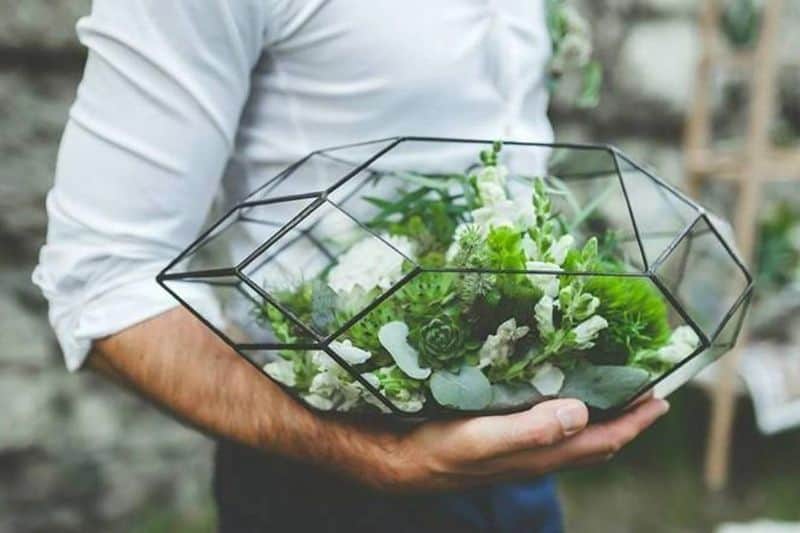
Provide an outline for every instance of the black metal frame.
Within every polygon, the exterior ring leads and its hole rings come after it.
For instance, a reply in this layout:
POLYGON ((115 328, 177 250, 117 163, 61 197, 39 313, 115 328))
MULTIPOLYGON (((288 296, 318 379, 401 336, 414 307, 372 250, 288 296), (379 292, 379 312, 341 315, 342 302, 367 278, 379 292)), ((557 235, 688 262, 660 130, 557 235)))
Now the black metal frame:
MULTIPOLYGON (((292 164, 254 191, 201 234, 161 271, 155 279, 161 286, 248 362, 261 369, 245 352, 264 350, 322 350, 347 371, 397 416, 414 419, 473 415, 479 413, 426 406, 421 413, 408 413, 399 409, 330 348, 330 344, 416 276, 426 273, 541 274, 585 276, 625 276, 649 279, 661 292, 681 319, 696 332, 702 343, 696 350, 668 372, 647 384, 627 401, 606 410, 594 410, 593 416, 600 418, 614 416, 691 360, 713 347, 725 352, 732 347, 738 335, 753 288, 752 277, 732 246, 722 236, 703 208, 678 190, 633 161, 613 146, 600 144, 560 143, 543 143, 504 141, 504 145, 511 146, 599 151, 607 153, 613 160, 613 169, 602 171, 601 176, 617 175, 627 208, 643 267, 641 272, 619 273, 555 271, 551 270, 499 270, 464 268, 427 268, 404 256, 414 266, 401 280, 376 298, 333 333, 324 335, 307 326, 289 309, 274 298, 245 272, 254 261, 298 226, 303 220, 323 206, 336 209, 355 222, 359 228, 377 238, 402 256, 397 249, 329 198, 330 194, 364 171, 374 176, 371 165, 400 144, 409 142, 454 143, 490 145, 492 140, 425 137, 410 137, 390 138, 346 145, 316 151, 292 164), (714 332, 703 331, 660 277, 658 270, 680 244, 687 242, 691 246, 693 228, 703 222, 730 257, 747 283, 714 332), (278 310, 305 333, 312 342, 288 344, 276 343, 236 343, 217 328, 170 286, 170 282, 197 282, 232 286, 251 300, 243 285, 278 310), (672 196, 696 213, 691 221, 678 214, 687 225, 651 263, 645 252, 640 231, 621 169, 621 162, 652 181, 662 194, 672 196), (277 226, 278 230, 233 267, 174 272, 175 267, 224 232, 226 227, 238 220, 277 226), (351 165, 352 169, 326 189, 309 193, 257 198, 269 193, 291 177, 294 171, 314 156, 328 157, 351 165), (308 204, 286 223, 241 218, 248 208, 308 199, 308 204), (330 152, 351 148, 367 147, 371 145, 381 145, 372 156, 359 163, 331 156, 330 152), (714 344, 729 321, 741 310, 731 342, 725 346, 714 344)), ((690 251, 681 260, 679 276, 683 277, 690 251)), ((291 246, 296 239, 308 237, 310 229, 306 229, 284 246, 291 246)), ((525 408, 521 406, 492 412, 507 412, 525 408)), ((577 173, 576 179, 589 179, 593 177, 577 173)), ((322 243, 311 241, 315 246, 324 250, 322 243)), ((358 186, 345 200, 360 190, 358 186)))

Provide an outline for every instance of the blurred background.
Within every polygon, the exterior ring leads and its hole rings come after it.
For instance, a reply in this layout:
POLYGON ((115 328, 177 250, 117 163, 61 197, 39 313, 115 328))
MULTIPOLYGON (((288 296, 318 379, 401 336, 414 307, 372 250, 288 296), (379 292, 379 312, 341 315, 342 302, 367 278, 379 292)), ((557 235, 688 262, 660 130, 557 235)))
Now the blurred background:
MULTIPOLYGON (((578 3, 593 26, 594 53, 603 66, 604 80, 598 107, 583 110, 566 97, 554 100, 551 116, 560 140, 611 142, 735 222, 758 278, 758 290, 742 350, 673 396, 673 413, 608 465, 561 475, 568 532, 647 532, 765 531, 756 525, 729 528, 725 523, 800 520, 800 383, 800 156, 800 1, 788 0, 766 26, 770 0, 720 0, 710 12, 706 0, 606 0, 578 3)), ((0 2, 0 396, 0 532, 159 531, 211 531, 215 525, 209 485, 211 442, 158 413, 143 402, 86 373, 68 375, 46 320, 46 305, 29 278, 45 233, 44 197, 52 181, 57 145, 82 69, 84 54, 74 36, 74 22, 89 10, 89 0, 0 2)))

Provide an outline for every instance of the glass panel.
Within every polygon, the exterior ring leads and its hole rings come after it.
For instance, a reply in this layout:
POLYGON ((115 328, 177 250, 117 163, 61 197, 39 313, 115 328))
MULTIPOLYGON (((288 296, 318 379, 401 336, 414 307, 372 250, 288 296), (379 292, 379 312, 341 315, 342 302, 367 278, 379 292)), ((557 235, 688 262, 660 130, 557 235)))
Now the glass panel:
POLYGON ((668 254, 662 263, 654 266, 657 277, 676 299, 682 308, 708 338, 713 338, 726 316, 748 288, 749 281, 746 275, 710 225, 707 218, 703 216, 668 254))
POLYGON ((708 366, 715 362, 723 355, 732 349, 740 331, 749 306, 750 299, 748 295, 724 326, 713 345, 669 374, 655 386, 654 392, 657 397, 664 398, 686 383, 708 366))
POLYGON ((304 329, 294 322, 240 279, 234 276, 223 277, 191 277, 178 280, 164 280, 165 284, 187 307, 209 323, 227 342, 244 344, 259 343, 272 345, 279 344, 310 343, 314 340, 304 329))
POLYGON ((321 192, 331 187, 343 178, 396 142, 394 139, 391 139, 332 148, 315 152, 289 167, 249 196, 248 200, 258 200, 279 198, 304 193, 321 192))
POLYGON ((286 223, 313 203, 314 198, 303 199, 256 205, 237 206, 225 217, 215 225, 192 246, 188 250, 179 262, 169 269, 167 273, 188 273, 197 271, 232 268, 248 256, 256 247, 270 239, 286 223))
POLYGON ((399 283, 414 267, 411 240, 398 237, 380 237, 373 234, 331 203, 325 202, 288 230, 243 268, 244 275, 294 315, 311 330, 323 336, 333 333, 341 323, 359 312, 373 300, 399 283))
MULTIPOLYGON (((653 264, 677 238, 700 214, 699 210, 693 205, 623 156, 618 156, 620 173, 628 196, 642 246, 648 265, 653 264)), ((635 235, 629 235, 626 239, 635 240, 635 235)))
POLYGON ((545 177, 551 146, 505 144, 496 156, 497 164, 481 164, 482 153, 492 149, 492 143, 470 142, 443 143, 431 141, 404 141, 369 167, 328 193, 330 200, 364 225, 378 232, 409 235, 417 241, 420 264, 431 266, 454 266, 445 260, 459 229, 468 225, 478 226, 484 231, 503 226, 516 228, 520 234, 527 233, 528 250, 534 240, 538 251, 528 254, 527 260, 563 265, 568 249, 582 248, 591 237, 598 237, 601 260, 592 263, 567 261, 565 269, 610 273, 644 271, 643 263, 611 151, 595 148, 560 148, 553 154, 554 168, 565 173, 560 177, 545 177))

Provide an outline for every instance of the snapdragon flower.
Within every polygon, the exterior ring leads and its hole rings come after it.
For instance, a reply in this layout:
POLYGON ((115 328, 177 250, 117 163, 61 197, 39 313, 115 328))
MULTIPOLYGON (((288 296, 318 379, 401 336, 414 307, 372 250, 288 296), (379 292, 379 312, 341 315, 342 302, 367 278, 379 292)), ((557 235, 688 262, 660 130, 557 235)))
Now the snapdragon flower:
MULTIPOLYGON (((557 274, 527 274, 533 285, 541 290, 547 296, 554 298, 558 295, 559 289, 559 280, 557 274)), ((526 263, 526 269, 531 270, 548 271, 561 272, 562 270, 560 266, 554 263, 542 261, 530 261, 526 263)))
POLYGON ((483 368, 495 364, 503 364, 507 362, 514 349, 515 343, 527 335, 531 329, 527 326, 517 326, 516 318, 510 318, 498 326, 495 334, 489 335, 479 350, 479 368, 483 368))
POLYGON ((574 341, 579 349, 588 349, 594 346, 594 341, 602 330, 609 326, 605 318, 599 315, 595 315, 580 323, 571 330, 574 335, 574 341))
POLYGON ((296 385, 296 379, 293 361, 283 359, 279 359, 268 363, 263 366, 263 370, 271 377, 280 383, 287 386, 292 387, 296 385))
POLYGON ((534 308, 534 314, 540 334, 545 335, 553 333, 555 330, 553 318, 553 312, 555 303, 553 298, 545 294, 536 304, 534 308))
POLYGON ((673 331, 667 344, 657 350, 657 356, 661 361, 671 364, 677 364, 690 355, 699 345, 700 341, 695 331, 689 326, 684 325, 677 328, 673 331))
POLYGON ((571 234, 566 234, 559 238, 550 248, 549 253, 554 263, 560 266, 563 264, 570 249, 574 246, 575 239, 571 234))

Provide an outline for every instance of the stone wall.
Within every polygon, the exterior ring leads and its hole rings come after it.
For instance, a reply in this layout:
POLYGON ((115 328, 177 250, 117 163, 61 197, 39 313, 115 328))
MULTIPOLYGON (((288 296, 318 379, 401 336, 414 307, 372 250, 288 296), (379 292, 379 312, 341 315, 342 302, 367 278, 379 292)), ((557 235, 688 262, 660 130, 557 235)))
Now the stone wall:
MULTIPOLYGON (((141 401, 88 374, 67 375, 47 325, 45 302, 28 280, 45 232, 44 196, 51 183, 57 144, 82 68, 83 54, 74 37, 74 21, 89 9, 89 1, 24 0, 0 5, 0 274, 0 452, 0 533, 118 530, 168 510, 179 514, 208 516, 209 441, 165 417, 141 401)), ((600 109, 580 112, 558 102, 553 108, 560 139, 615 142, 674 181, 681 182, 680 138, 697 49, 693 0, 608 0, 586 2, 586 9, 592 14, 599 54, 605 64, 607 81, 600 109)), ((787 83, 788 109, 799 110, 797 84, 787 83)), ((799 49, 796 32, 784 39, 787 58, 799 49)), ((796 7, 792 20, 795 28, 800 20, 796 7)))

